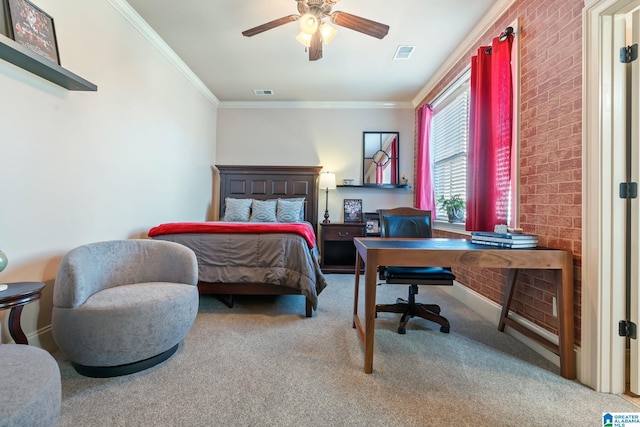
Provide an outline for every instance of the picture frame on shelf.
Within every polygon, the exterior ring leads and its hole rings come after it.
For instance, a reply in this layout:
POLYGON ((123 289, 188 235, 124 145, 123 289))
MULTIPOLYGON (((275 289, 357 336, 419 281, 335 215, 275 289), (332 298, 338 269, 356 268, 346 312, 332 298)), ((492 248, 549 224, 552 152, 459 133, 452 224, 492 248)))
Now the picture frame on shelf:
POLYGON ((6 11, 6 7, 3 0, 0 5, 0 34, 6 37, 10 37, 9 34, 7 27, 7 23, 8 19, 6 17, 7 13, 6 11))
POLYGON ((379 214, 376 212, 364 212, 364 221, 366 225, 366 231, 367 235, 373 235, 375 236, 380 235, 380 229, 379 214))
POLYGON ((362 199, 344 199, 344 222, 362 222, 362 199))
POLYGON ((4 7, 7 33, 11 39, 37 54, 59 65, 60 65, 60 59, 53 18, 34 4, 27 0, 4 0, 4 7))

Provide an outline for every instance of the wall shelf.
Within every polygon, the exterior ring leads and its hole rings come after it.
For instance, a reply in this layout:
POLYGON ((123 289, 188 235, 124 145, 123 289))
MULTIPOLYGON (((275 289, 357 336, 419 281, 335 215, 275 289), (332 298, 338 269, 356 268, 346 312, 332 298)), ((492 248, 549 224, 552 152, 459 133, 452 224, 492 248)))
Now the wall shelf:
POLYGON ((1 34, 0 35, 0 58, 53 83, 69 90, 76 91, 97 91, 96 85, 69 71, 57 64, 28 49, 11 39, 1 34))
POLYGON ((379 185, 373 184, 369 184, 365 185, 337 185, 338 188, 362 188, 385 189, 407 189, 412 187, 409 185, 384 184, 379 185))

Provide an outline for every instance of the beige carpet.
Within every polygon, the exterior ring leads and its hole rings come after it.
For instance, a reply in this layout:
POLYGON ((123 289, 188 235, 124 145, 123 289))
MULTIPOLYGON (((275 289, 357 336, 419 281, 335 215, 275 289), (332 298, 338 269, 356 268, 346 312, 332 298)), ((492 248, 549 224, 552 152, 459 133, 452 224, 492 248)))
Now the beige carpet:
MULTIPOLYGON (((63 397, 60 426, 518 426, 601 426, 603 412, 637 412, 638 408, 620 396, 600 393, 559 376, 557 368, 442 291, 437 289, 422 289, 417 300, 439 303, 452 325, 450 334, 441 334, 437 326, 421 319, 412 319, 405 335, 396 334, 398 315, 381 314, 377 321, 373 375, 363 374, 363 352, 355 331, 351 326, 353 276, 347 275, 326 275, 330 286, 320 296, 319 309, 312 318, 304 318, 304 300, 298 296, 237 298, 235 307, 231 310, 212 297, 203 297, 196 322, 176 354, 159 366, 125 377, 106 379, 85 378, 75 372, 63 355, 57 354, 62 374, 63 397)), ((381 286, 378 292, 378 302, 392 302, 407 291, 405 286, 381 286)))

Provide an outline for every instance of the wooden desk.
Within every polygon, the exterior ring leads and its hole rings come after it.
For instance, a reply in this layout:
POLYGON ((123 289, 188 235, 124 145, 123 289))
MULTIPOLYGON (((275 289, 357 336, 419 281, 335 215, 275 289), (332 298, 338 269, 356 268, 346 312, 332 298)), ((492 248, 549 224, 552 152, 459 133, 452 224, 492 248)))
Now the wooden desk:
POLYGON ((510 269, 502 310, 498 327, 502 332, 506 324, 536 341, 560 356, 560 370, 563 377, 570 379, 575 379, 573 284, 573 257, 570 251, 543 248, 529 249, 504 249, 473 244, 464 239, 451 239, 435 238, 427 239, 375 238, 354 238, 357 253, 355 271, 359 271, 364 261, 365 267, 364 326, 358 316, 359 275, 355 274, 355 285, 353 327, 357 329, 364 346, 364 373, 372 373, 373 367, 377 271, 379 266, 436 266, 502 268, 510 269), (556 290, 558 309, 558 326, 559 346, 552 343, 509 318, 509 309, 515 286, 518 269, 551 269, 559 272, 556 290))
POLYGON ((24 305, 40 298, 42 289, 44 288, 45 284, 41 282, 16 282, 14 283, 8 283, 8 288, 0 293, 0 310, 10 309, 9 316, 8 328, 11 336, 17 344, 28 344, 28 340, 21 327, 20 321, 22 310, 24 305))

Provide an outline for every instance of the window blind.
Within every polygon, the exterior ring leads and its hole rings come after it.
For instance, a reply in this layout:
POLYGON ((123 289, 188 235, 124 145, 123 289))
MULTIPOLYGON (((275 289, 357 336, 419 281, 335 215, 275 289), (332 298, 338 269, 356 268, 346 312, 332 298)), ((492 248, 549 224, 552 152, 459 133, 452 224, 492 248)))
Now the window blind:
MULTIPOLYGON (((447 198, 456 195, 460 195, 462 199, 466 200, 466 173, 468 138, 469 110, 469 75, 459 81, 459 86, 442 100, 434 110, 432 122, 432 151, 434 183, 434 194, 437 201, 440 196, 447 198)), ((446 218, 445 210, 438 206, 437 211, 438 218, 446 218)))

